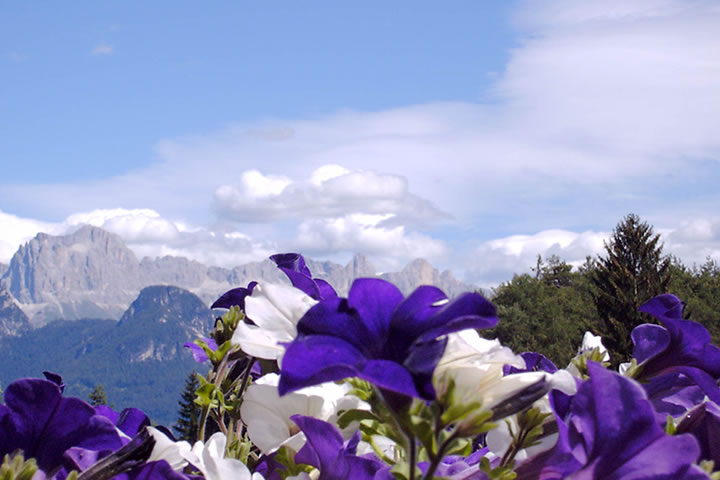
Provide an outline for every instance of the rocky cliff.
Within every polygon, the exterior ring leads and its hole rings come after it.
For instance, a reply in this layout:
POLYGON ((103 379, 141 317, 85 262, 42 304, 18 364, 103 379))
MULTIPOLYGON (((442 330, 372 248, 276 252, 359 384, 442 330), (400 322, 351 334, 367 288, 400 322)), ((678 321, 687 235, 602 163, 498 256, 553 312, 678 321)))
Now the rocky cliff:
MULTIPOLYGON (((238 286, 245 286, 251 281, 287 282, 286 276, 270 261, 255 262, 231 268, 209 267, 198 262, 180 257, 143 258, 140 262, 118 236, 96 227, 84 226, 70 235, 58 236, 39 234, 17 251, 0 280, 0 287, 10 292, 35 328, 57 319, 104 318, 118 320, 141 290, 148 285, 172 285, 189 290, 199 296, 207 306, 224 292, 238 286)), ((381 274, 382 278, 393 281, 406 295, 421 284, 431 284, 440 287, 451 297, 474 288, 456 280, 449 271, 440 273, 425 260, 418 258, 400 272, 381 274)), ((354 278, 376 276, 376 269, 365 256, 357 255, 346 265, 305 259, 313 275, 329 281, 341 295, 346 295, 354 278)))

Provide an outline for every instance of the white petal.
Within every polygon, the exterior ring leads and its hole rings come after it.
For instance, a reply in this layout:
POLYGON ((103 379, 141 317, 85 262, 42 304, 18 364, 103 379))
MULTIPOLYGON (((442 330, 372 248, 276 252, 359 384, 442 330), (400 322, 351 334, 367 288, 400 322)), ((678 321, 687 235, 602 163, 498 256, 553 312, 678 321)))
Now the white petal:
POLYGON ((292 341, 293 338, 283 332, 275 332, 261 329, 261 328, 241 322, 238 325, 231 339, 231 344, 238 345, 247 354, 259 358, 273 360, 278 358, 284 351, 285 347, 277 343, 281 341, 286 342, 292 341))
POLYGON ((191 445, 186 441, 174 442, 162 432, 148 425, 147 429, 150 434, 156 441, 148 461, 152 461, 165 460, 175 471, 180 471, 188 464, 182 453, 191 451, 191 445))
POLYGON ((253 290, 252 294, 245 299, 245 311, 247 315, 258 327, 269 330, 286 331, 294 338, 297 323, 311 307, 318 302, 310 297, 302 291, 292 286, 271 284, 272 283, 259 283, 253 290))

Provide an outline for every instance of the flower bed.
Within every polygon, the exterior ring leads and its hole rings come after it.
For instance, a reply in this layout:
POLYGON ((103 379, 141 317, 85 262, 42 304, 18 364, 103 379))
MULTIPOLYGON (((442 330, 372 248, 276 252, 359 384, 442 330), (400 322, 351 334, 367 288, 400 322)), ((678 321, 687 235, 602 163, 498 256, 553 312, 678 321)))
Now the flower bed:
POLYGON ((45 379, 21 379, 8 386, 0 410, 0 479, 62 478, 99 479, 119 478, 298 479, 624 479, 718 479, 715 465, 720 463, 720 352, 703 326, 682 318, 682 301, 670 294, 656 297, 640 308, 661 323, 640 325, 632 331, 633 360, 616 372, 607 368, 609 357, 599 338, 588 333, 571 364, 561 370, 539 353, 516 354, 496 340, 483 339, 478 332, 499 322, 493 305, 478 293, 467 293, 450 300, 436 287, 422 286, 405 298, 393 284, 379 279, 357 279, 344 299, 327 282, 313 278, 301 255, 284 254, 271 257, 289 278, 293 286, 256 283, 224 293, 212 307, 228 309, 205 338, 188 345, 196 360, 209 366, 194 399, 201 410, 197 442, 177 441, 165 427, 152 427, 143 412, 130 408, 118 413, 105 406, 93 407, 79 399, 63 397, 62 378, 48 372, 45 379), (218 432, 207 435, 209 425, 218 432))

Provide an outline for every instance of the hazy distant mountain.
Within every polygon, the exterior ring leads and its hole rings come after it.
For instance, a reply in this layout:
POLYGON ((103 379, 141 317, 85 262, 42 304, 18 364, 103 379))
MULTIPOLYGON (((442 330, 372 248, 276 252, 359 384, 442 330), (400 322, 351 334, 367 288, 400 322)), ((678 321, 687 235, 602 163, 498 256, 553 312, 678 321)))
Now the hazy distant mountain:
POLYGON ((132 406, 140 408, 157 421, 168 425, 176 419, 177 402, 188 373, 193 369, 204 372, 208 367, 194 363, 191 353, 182 345, 209 331, 214 319, 212 311, 196 296, 188 291, 173 286, 151 286, 142 290, 123 315, 120 321, 93 319, 54 322, 15 338, 0 338, 0 382, 4 386, 15 379, 28 376, 41 377, 44 369, 61 374, 67 386, 66 394, 86 398, 95 385, 103 384, 110 400, 118 408, 132 406))
MULTIPOLYGON (((245 285, 254 280, 286 282, 286 277, 271 261, 255 262, 232 268, 209 267, 195 261, 180 257, 144 258, 140 262, 118 236, 96 227, 84 226, 72 234, 61 236, 53 236, 41 233, 18 250, 0 280, 0 287, 8 290, 28 317, 33 328, 57 319, 103 318, 118 319, 144 286, 161 284, 172 285, 192 291, 208 305, 228 289, 245 285)), ((424 260, 419 258, 397 273, 386 273, 381 276, 395 283, 406 294, 421 284, 432 284, 441 288, 451 297, 474 288, 455 279, 449 270, 441 273, 424 260)), ((354 278, 376 276, 376 269, 366 257, 357 254, 347 265, 306 259, 313 275, 328 280, 341 295, 346 294, 354 278)))
POLYGON ((8 269, 8 265, 0 262, 0 278, 2 277, 7 270, 8 269))
POLYGON ((134 254, 118 236, 92 226, 84 226, 72 234, 64 236, 53 236, 41 233, 21 247, 12 258, 9 267, 0 281, 0 286, 4 287, 22 304, 32 323, 38 325, 58 318, 71 319, 97 317, 118 318, 136 296, 141 285, 138 262, 134 254))

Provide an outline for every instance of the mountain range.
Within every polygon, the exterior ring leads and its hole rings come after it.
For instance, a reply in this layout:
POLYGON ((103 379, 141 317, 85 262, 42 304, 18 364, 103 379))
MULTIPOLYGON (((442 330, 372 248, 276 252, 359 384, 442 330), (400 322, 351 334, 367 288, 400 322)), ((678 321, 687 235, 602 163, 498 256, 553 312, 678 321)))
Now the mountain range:
MULTIPOLYGON (((0 277, 0 289, 10 295, 35 328, 59 319, 104 318, 118 320, 144 287, 152 285, 173 285, 193 292, 209 305, 221 294, 231 288, 243 286, 254 280, 287 282, 285 277, 270 260, 237 266, 231 269, 205 265, 187 258, 170 256, 138 259, 117 235, 96 227, 86 225, 69 235, 55 236, 41 233, 19 248, 0 277)), ((364 255, 356 255, 346 266, 326 261, 306 260, 313 275, 328 280, 340 294, 346 294, 354 278, 379 276, 393 282, 406 294, 421 284, 434 284, 451 296, 476 288, 456 280, 450 271, 440 272, 423 259, 416 259, 399 272, 377 275, 375 267, 364 255)))
MULTIPOLYGON (((207 366, 196 364, 183 344, 207 333, 217 314, 207 306, 226 290, 257 280, 287 282, 285 275, 269 260, 243 265, 230 269, 209 266, 181 257, 144 258, 139 260, 117 235, 92 226, 84 226, 68 236, 53 236, 42 233, 20 247, 8 265, 0 265, 0 385, 5 386, 15 379, 28 376, 39 377, 44 370, 62 374, 66 387, 66 394, 86 398, 96 385, 104 385, 109 400, 118 409, 131 406, 142 409, 156 422, 170 426, 176 418, 177 402, 188 375, 194 370, 203 373, 207 366)), ((407 294, 420 284, 435 284, 451 296, 475 288, 457 281, 449 271, 440 272, 423 259, 416 259, 399 272, 378 275, 394 283, 407 294)), ((347 292, 354 278, 376 276, 376 269, 366 257, 357 254, 347 265, 305 259, 313 275, 328 280, 341 295, 347 292)))

